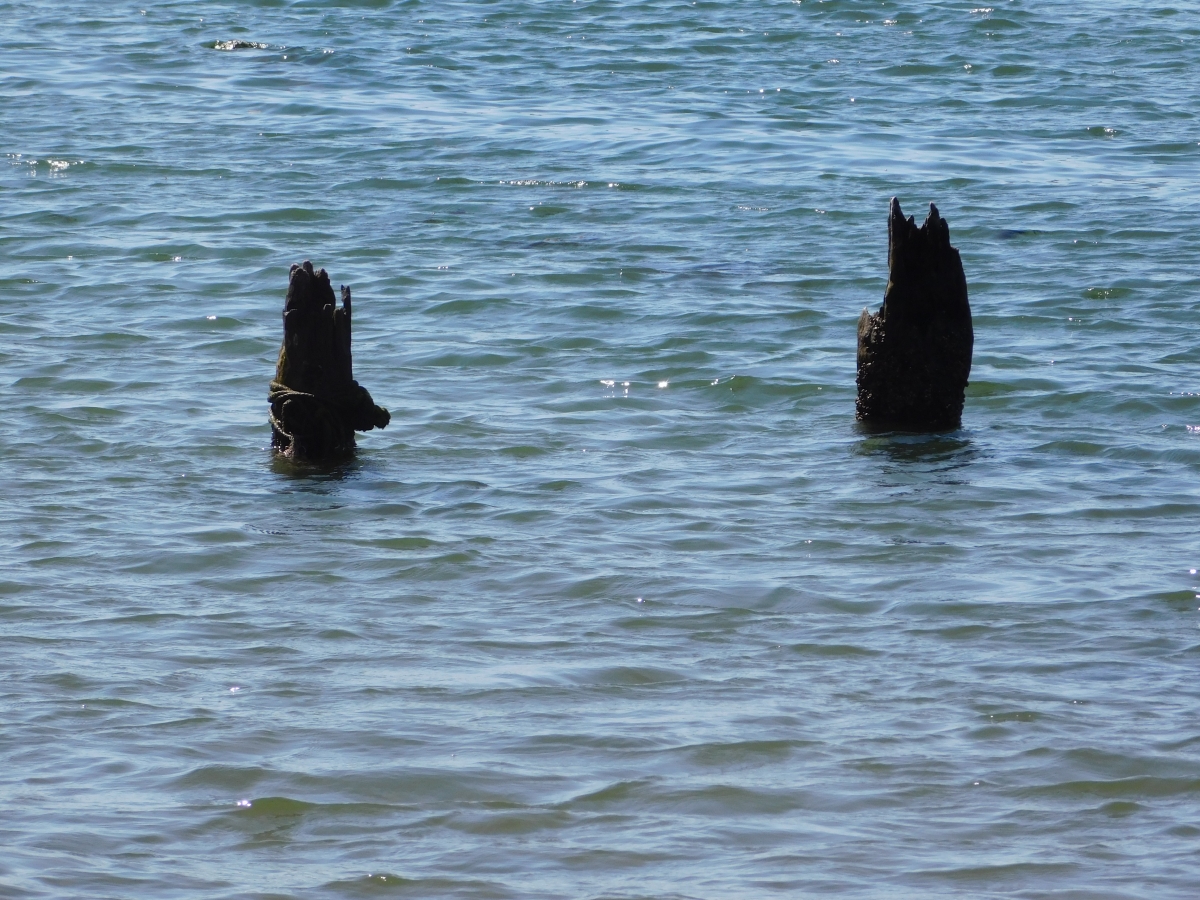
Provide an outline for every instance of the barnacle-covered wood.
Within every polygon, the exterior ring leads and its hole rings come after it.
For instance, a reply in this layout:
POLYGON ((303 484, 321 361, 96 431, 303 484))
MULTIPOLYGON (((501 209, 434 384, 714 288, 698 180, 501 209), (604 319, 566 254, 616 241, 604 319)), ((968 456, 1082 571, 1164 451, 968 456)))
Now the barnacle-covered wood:
POLYGON ((918 229, 912 217, 904 218, 898 199, 891 199, 889 219, 889 278, 882 308, 873 315, 864 308, 858 326, 856 417, 865 421, 904 428, 927 430, 952 429, 960 425, 972 359, 973 335, 966 280, 958 250, 950 245, 949 228, 932 203, 925 223, 918 229))
POLYGON ((391 418, 387 410, 375 405, 369 392, 353 379, 351 348, 351 295, 348 287, 341 287, 342 305, 338 308, 329 277, 324 268, 315 273, 311 261, 292 266, 283 314, 284 337, 278 360, 276 375, 269 392, 272 445, 283 455, 303 461, 330 461, 350 456, 355 450, 354 432, 386 427, 391 418))

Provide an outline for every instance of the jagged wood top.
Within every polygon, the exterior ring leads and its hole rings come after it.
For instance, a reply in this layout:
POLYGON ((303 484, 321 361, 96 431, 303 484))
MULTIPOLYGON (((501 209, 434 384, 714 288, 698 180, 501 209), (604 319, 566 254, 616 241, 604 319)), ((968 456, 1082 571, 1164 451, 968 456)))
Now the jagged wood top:
POLYGON ((880 314, 890 323, 896 325, 917 325, 937 319, 947 322, 970 322, 970 313, 966 280, 958 250, 951 245, 948 225, 932 202, 926 221, 918 229, 913 217, 905 218, 897 198, 893 197, 890 204, 888 224, 889 244, 888 252, 889 278, 880 314))

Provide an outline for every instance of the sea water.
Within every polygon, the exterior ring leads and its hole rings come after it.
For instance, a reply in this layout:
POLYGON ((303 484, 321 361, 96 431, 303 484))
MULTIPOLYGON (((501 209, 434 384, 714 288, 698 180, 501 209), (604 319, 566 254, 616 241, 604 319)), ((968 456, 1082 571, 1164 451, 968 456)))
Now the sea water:
POLYGON ((1200 888, 1200 372, 1200 10, 1195 3, 646 0, 7 2, 0 16, 0 896, 62 898, 688 898, 847 897, 1194 898, 1200 888), (975 357, 961 430, 934 435, 871 431, 854 423, 855 321, 884 294, 889 200, 920 219, 935 201, 962 255, 974 318, 975 357), (356 376, 393 415, 346 466, 306 470, 271 458, 267 408, 289 266, 308 258, 354 290, 356 376))

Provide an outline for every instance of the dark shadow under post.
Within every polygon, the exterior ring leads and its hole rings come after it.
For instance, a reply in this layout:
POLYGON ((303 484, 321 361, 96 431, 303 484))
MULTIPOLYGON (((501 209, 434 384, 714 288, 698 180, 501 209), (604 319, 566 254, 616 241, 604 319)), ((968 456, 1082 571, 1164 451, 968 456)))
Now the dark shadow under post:
POLYGON ((277 364, 277 371, 269 391, 272 446, 281 454, 298 461, 327 462, 349 458, 356 448, 354 432, 386 427, 391 417, 387 410, 375 405, 368 391, 353 380, 351 348, 351 297, 349 288, 341 286, 342 306, 338 308, 327 271, 314 272, 310 261, 292 267, 283 315, 284 336, 277 364))
POLYGON ((874 315, 864 308, 858 324, 856 418, 875 424, 913 430, 946 430, 960 426, 973 351, 973 332, 965 276, 958 250, 950 245, 949 228, 932 203, 925 223, 919 229, 911 216, 905 220, 897 198, 891 199, 889 219, 889 277, 882 308, 874 315))

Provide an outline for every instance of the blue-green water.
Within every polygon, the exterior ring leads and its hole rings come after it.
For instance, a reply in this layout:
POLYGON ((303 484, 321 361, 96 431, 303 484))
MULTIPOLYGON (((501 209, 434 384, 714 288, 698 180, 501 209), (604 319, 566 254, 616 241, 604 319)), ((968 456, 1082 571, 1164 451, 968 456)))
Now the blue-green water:
POLYGON ((797 2, 143 2, 0 3, 0 648, 0 896, 60 898, 672 898, 851 897, 1190 898, 1200 890, 1200 493, 1200 403, 1195 330, 1200 304, 1200 9, 1196 4, 797 2), (936 201, 967 268, 977 342, 962 430, 929 436, 865 432, 853 422, 855 320, 884 293, 887 201, 895 194, 911 214, 936 201), (354 289, 356 376, 394 416, 390 428, 361 437, 357 462, 331 472, 301 472, 271 459, 266 413, 289 265, 308 258, 354 289))

